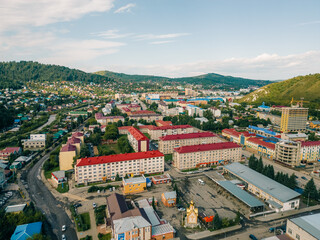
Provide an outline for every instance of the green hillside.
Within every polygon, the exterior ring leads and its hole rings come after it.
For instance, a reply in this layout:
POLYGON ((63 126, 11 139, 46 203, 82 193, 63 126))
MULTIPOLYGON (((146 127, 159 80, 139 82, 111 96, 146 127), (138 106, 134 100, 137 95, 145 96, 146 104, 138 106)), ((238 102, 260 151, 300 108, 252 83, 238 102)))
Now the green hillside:
POLYGON ((166 83, 175 82, 181 84, 189 83, 193 84, 212 85, 222 85, 234 88, 245 88, 249 86, 264 86, 272 82, 271 81, 259 80, 255 80, 236 77, 229 76, 225 76, 217 74, 211 73, 203 75, 191 77, 175 78, 170 78, 157 76, 143 75, 130 75, 121 73, 117 73, 109 71, 100 71, 95 73, 112 78, 119 81, 133 81, 137 82, 144 81, 154 81, 166 83))
POLYGON ((48 65, 30 61, 22 61, 18 62, 0 62, 0 89, 9 88, 13 88, 15 89, 20 88, 26 83, 32 81, 36 82, 55 81, 79 81, 87 83, 93 82, 98 83, 113 81, 112 79, 108 77, 90 73, 88 73, 78 70, 56 65, 48 65))
POLYGON ((300 76, 280 82, 270 84, 259 89, 247 95, 240 100, 240 101, 244 102, 255 103, 261 104, 259 103, 265 102, 270 105, 275 104, 289 105, 292 98, 295 100, 299 100, 302 98, 307 101, 310 101, 310 103, 306 103, 306 106, 320 106, 320 74, 311 74, 304 76, 300 76))

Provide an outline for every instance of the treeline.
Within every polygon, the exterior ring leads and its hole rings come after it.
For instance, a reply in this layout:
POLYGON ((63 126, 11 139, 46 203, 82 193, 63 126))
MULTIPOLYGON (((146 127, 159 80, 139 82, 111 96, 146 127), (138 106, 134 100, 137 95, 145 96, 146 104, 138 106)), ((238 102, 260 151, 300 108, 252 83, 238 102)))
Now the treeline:
POLYGON ((250 168, 274 180, 288 187, 288 188, 295 189, 297 186, 296 177, 294 173, 290 176, 287 174, 282 173, 284 172, 277 172, 277 174, 275 174, 274 169, 272 165, 264 165, 261 156, 259 160, 253 155, 251 155, 249 159, 249 168, 250 168))
MULTIPOLYGON (((2 104, 0 106, 0 129, 6 128, 11 126, 13 124, 14 120, 14 111, 7 108, 2 104)), ((1 80, 0 83, 1 85, 1 80)))
POLYGON ((94 82, 95 83, 103 83, 113 81, 112 79, 108 77, 95 74, 88 73, 78 70, 56 65, 41 64, 37 62, 27 61, 22 61, 18 62, 0 62, 0 89, 11 88, 16 89, 20 88, 25 84, 31 81, 38 82, 43 82, 47 81, 51 82, 56 81, 78 81, 86 83, 94 82))

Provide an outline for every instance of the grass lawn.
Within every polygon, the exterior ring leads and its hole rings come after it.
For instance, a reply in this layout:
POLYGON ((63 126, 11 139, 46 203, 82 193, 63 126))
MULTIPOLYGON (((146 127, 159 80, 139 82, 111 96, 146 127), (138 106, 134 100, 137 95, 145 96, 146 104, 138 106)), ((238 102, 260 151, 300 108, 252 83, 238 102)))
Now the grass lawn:
POLYGON ((91 228, 90 221, 90 217, 89 212, 85 212, 87 213, 83 213, 79 215, 80 219, 81 219, 82 223, 78 229, 80 231, 85 231, 91 228))
POLYGON ((98 236, 99 240, 111 240, 111 233, 105 234, 103 234, 99 233, 98 236))
POLYGON ((117 144, 110 144, 108 145, 107 145, 110 149, 111 150, 115 151, 117 153, 115 154, 120 154, 121 153, 119 149, 117 144))
POLYGON ((69 191, 69 186, 67 182, 65 183, 63 183, 63 187, 62 188, 62 184, 59 184, 57 188, 57 191, 61 193, 64 193, 69 191))
POLYGON ((98 207, 97 207, 94 212, 95 212, 96 226, 97 224, 97 226, 105 223, 104 217, 105 219, 106 215, 106 205, 102 205, 98 207))
POLYGON ((59 166, 51 170, 47 171, 44 172, 44 175, 46 179, 52 178, 50 177, 52 176, 51 173, 55 171, 59 171, 59 166))

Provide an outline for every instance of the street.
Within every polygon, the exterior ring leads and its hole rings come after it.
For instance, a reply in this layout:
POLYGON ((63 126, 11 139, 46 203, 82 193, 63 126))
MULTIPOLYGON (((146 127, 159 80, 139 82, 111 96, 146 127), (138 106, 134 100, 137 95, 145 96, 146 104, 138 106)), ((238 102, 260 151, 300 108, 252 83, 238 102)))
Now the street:
POLYGON ((61 229, 62 225, 66 225, 68 227, 64 233, 68 239, 77 239, 77 236, 73 226, 73 224, 65 211, 68 206, 59 201, 54 197, 50 191, 44 184, 41 179, 41 171, 43 163, 48 159, 50 153, 48 153, 38 161, 26 174, 26 180, 29 186, 28 191, 29 195, 31 199, 34 203, 37 208, 39 208, 46 217, 51 226, 51 228, 56 236, 51 236, 52 239, 61 239, 62 234, 61 229))

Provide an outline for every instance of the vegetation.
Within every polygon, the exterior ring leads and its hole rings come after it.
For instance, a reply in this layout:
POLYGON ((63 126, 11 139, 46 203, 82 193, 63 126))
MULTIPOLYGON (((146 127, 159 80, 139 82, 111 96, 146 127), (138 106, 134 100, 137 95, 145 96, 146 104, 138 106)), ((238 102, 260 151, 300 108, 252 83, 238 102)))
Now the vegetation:
POLYGON ((56 65, 48 65, 30 61, 22 61, 18 62, 0 62, 0 89, 10 88, 17 89, 30 82, 41 82, 66 81, 70 82, 75 81, 80 81, 86 83, 94 82, 95 83, 101 83, 112 82, 113 80, 108 77, 95 74, 87 73, 82 71, 56 65))
POLYGON ((319 93, 320 89, 320 74, 310 74, 310 75, 294 77, 285 81, 278 82, 270 84, 259 89, 245 96, 241 101, 259 104, 265 102, 270 105, 276 104, 277 105, 289 105, 293 97, 295 101, 296 100, 300 100, 302 98, 307 101, 309 101, 312 103, 305 103, 304 105, 312 109, 320 106, 320 97, 319 93))
POLYGON ((117 144, 118 148, 121 152, 122 153, 129 153, 133 152, 133 150, 128 140, 127 136, 122 136, 118 139, 117 144))
POLYGON ((103 234, 99 233, 98 236, 99 240, 111 240, 112 236, 111 238, 111 233, 105 234, 103 234))
POLYGON ((71 213, 74 219, 75 223, 76 226, 78 231, 85 231, 89 229, 90 229, 90 216, 88 212, 82 214, 78 214, 74 206, 72 204, 70 207, 71 213))
POLYGON ((94 186, 96 185, 92 186, 88 189, 88 193, 97 192, 98 190, 102 191, 105 190, 109 190, 111 188, 115 187, 116 189, 119 188, 119 185, 115 185, 99 186, 94 186))
POLYGON ((66 183, 60 184, 58 185, 57 190, 57 191, 61 193, 65 193, 69 191, 69 186, 67 182, 66 183))
POLYGON ((96 224, 97 226, 105 223, 106 213, 106 205, 102 205, 98 207, 93 211, 95 212, 95 216, 96 224))
POLYGON ((92 240, 92 236, 87 235, 86 237, 82 238, 79 239, 81 240, 92 240))
POLYGON ((12 125, 14 121, 13 114, 14 111, 10 109, 9 109, 2 104, 0 104, 0 129, 6 128, 12 125))
POLYGON ((59 157, 60 147, 57 148, 57 149, 51 152, 48 160, 44 162, 43 169, 45 172, 45 176, 46 178, 50 178, 51 176, 51 172, 59 170, 59 157))
POLYGON ((42 223, 45 219, 43 215, 40 211, 36 210, 33 203, 31 201, 30 205, 25 208, 23 212, 17 213, 7 213, 3 210, 0 211, 0 240, 5 240, 10 239, 10 238, 14 231, 17 225, 20 225, 35 222, 42 221, 42 223))
POLYGON ((314 205, 315 202, 318 203, 318 200, 320 196, 320 189, 318 193, 318 191, 314 183, 314 182, 313 178, 311 178, 306 185, 304 190, 302 194, 303 198, 303 201, 309 205, 314 205), (311 203, 310 201, 311 199, 311 203))
POLYGON ((277 174, 274 173, 274 169, 272 165, 263 165, 262 159, 261 156, 259 160, 253 155, 251 155, 249 159, 249 167, 254 170, 278 182, 292 189, 295 189, 297 186, 296 178, 294 174, 293 173, 290 177, 288 174, 284 174, 283 172, 277 172, 277 174))
POLYGON ((114 124, 110 124, 108 125, 107 125, 105 130, 104 139, 109 140, 109 139, 114 140, 118 138, 119 134, 118 127, 114 124))

